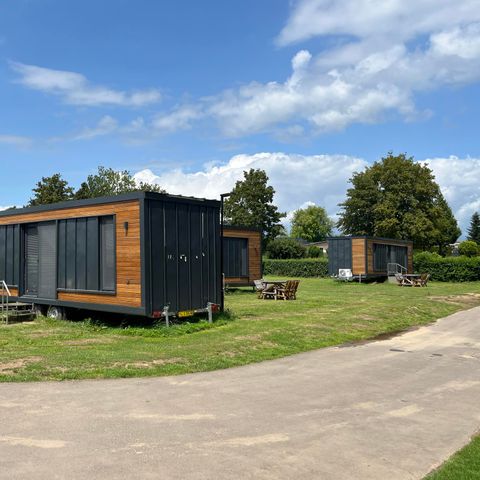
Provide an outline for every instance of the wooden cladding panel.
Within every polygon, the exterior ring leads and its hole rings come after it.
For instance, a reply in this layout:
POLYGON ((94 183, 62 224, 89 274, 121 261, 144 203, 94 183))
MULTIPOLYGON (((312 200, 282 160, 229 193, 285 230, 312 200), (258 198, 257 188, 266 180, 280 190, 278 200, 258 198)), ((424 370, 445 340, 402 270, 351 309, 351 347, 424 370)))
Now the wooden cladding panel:
POLYGON ((228 229, 228 227, 224 227, 224 231, 223 233, 224 237, 235 238, 248 238, 248 254, 249 266, 248 264, 249 277, 238 277, 240 278, 227 277, 226 282, 231 284, 238 283, 243 283, 247 282, 253 284, 254 280, 259 280, 262 276, 261 240, 261 233, 257 231, 234 229, 228 229))
POLYGON ((366 274, 365 267, 365 239, 361 238, 357 239, 353 238, 352 241, 352 273, 355 275, 362 275, 366 274))
POLYGON ((142 307, 141 273, 140 204, 138 200, 62 209, 49 211, 0 217, 0 225, 5 224, 30 223, 45 221, 108 215, 116 215, 116 295, 75 292, 59 292, 58 299, 63 301, 126 306, 131 307, 142 307), (126 234, 124 228, 124 222, 128 222, 128 233, 126 234))
POLYGON ((17 288, 9 287, 10 292, 12 297, 17 297, 18 295, 18 290, 17 288))

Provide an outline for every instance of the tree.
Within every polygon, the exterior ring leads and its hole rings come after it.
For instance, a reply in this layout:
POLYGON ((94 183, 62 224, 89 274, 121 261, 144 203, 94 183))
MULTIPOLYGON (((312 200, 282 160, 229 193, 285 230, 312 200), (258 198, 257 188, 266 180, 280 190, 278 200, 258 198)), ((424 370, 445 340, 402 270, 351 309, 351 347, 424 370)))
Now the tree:
POLYGON ((269 258, 276 259, 284 259, 301 258, 305 257, 306 253, 306 248, 302 245, 296 240, 290 237, 277 237, 269 242, 267 248, 267 254, 269 258))
POLYGON ((478 212, 475 212, 472 216, 469 230, 468 231, 468 240, 469 240, 476 242, 479 246, 480 244, 480 216, 478 212))
POLYGON ((296 210, 293 215, 291 232, 291 236, 295 238, 300 238, 310 242, 315 242, 325 240, 327 236, 331 235, 334 223, 329 217, 325 209, 319 206, 313 205, 303 209, 296 210))
POLYGON ((360 173, 356 172, 350 180, 352 187, 347 190, 347 199, 340 205, 342 209, 338 226, 345 234, 377 236, 413 240, 416 248, 425 249, 436 247, 443 253, 448 245, 455 242, 461 233, 457 223, 429 167, 414 161, 413 157, 408 157, 404 154, 394 156, 392 152, 360 173))
POLYGON ((225 199, 224 210, 225 219, 229 224, 261 229, 263 234, 263 243, 266 244, 280 234, 284 230, 279 221, 287 215, 279 212, 277 207, 273 203, 275 191, 273 187, 268 185, 268 177, 265 171, 258 169, 251 169, 244 172, 244 179, 237 182, 229 198, 225 199))
POLYGON ((57 173, 49 177, 42 177, 41 181, 37 182, 36 188, 32 189, 34 196, 29 201, 28 206, 36 206, 46 204, 50 204, 70 200, 73 198, 74 193, 74 189, 68 185, 68 182, 62 178, 60 173, 57 173))
POLYGON ((479 255, 480 249, 477 243, 471 240, 468 240, 461 243, 460 244, 458 249, 459 249, 460 256, 461 255, 469 257, 473 257, 479 255))
POLYGON ((100 166, 96 174, 88 176, 86 181, 82 183, 75 195, 76 199, 83 199, 107 196, 113 196, 136 191, 149 191, 153 192, 164 193, 164 190, 158 185, 154 185, 142 182, 139 185, 129 171, 117 171, 111 168, 100 166))

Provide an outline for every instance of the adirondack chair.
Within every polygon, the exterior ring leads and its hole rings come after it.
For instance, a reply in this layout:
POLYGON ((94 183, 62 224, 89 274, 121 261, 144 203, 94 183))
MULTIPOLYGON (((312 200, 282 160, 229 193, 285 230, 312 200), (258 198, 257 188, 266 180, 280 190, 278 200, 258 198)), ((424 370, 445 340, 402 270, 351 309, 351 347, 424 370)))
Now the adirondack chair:
POLYGON ((254 280, 255 289, 257 293, 257 297, 259 298, 263 298, 263 292, 265 287, 265 283, 263 279, 259 279, 261 280, 254 280))
POLYGON ((414 286, 423 287, 427 287, 427 285, 431 275, 426 273, 422 273, 424 274, 421 274, 420 278, 416 279, 414 286))
POLYGON ((405 284, 405 280, 404 276, 400 273, 396 273, 395 276, 397 283, 400 286, 404 286, 405 284))
POLYGON ((277 299, 288 300, 296 300, 296 293, 298 288, 299 282, 298 280, 291 280, 287 281, 284 288, 281 288, 277 289, 277 299))

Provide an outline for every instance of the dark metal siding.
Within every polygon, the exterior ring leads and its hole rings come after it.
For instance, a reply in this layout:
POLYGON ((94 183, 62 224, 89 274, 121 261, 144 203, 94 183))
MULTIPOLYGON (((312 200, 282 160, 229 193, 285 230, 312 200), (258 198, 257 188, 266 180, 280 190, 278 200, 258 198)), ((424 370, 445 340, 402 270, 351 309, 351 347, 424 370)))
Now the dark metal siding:
POLYGON ((338 237, 340 238, 329 238, 328 241, 329 275, 337 275, 339 269, 352 269, 352 243, 350 238, 338 237))
POLYGON ((17 286, 19 281, 20 246, 19 225, 10 225, 8 226, 0 226, 0 280, 4 280, 8 285, 17 286))
POLYGON ((150 232, 147 242, 147 262, 150 268, 150 294, 152 311, 161 311, 168 304, 171 312, 205 308, 208 302, 220 303, 221 284, 220 265, 220 238, 219 207, 205 206, 200 202, 162 201, 150 200, 148 204, 146 216, 151 225, 146 230, 150 232))

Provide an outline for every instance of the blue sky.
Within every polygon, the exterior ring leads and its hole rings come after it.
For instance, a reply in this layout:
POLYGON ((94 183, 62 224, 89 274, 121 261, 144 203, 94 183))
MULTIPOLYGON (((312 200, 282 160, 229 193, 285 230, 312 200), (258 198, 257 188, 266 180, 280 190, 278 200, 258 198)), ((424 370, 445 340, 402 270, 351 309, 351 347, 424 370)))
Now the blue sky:
POLYGON ((246 167, 265 167, 277 189, 279 206, 288 212, 308 203, 324 204, 333 216, 337 211, 351 173, 391 151, 406 152, 419 160, 428 160, 463 228, 472 212, 480 208, 480 190, 473 178, 480 174, 478 116, 480 109, 480 11, 477 0, 464 0, 460 6, 453 0, 388 2, 360 0, 268 0, 252 1, 140 0, 65 1, 53 0, 4 0, 0 5, 0 159, 2 171, 0 206, 25 203, 39 177, 59 172, 75 186, 99 165, 130 170, 140 178, 160 182, 171 192, 214 197, 232 185, 246 167))

